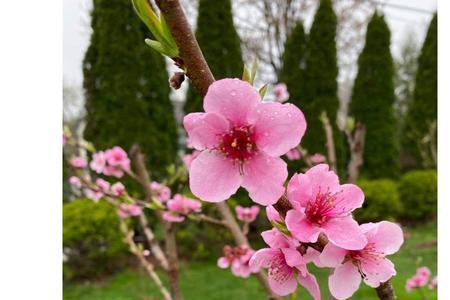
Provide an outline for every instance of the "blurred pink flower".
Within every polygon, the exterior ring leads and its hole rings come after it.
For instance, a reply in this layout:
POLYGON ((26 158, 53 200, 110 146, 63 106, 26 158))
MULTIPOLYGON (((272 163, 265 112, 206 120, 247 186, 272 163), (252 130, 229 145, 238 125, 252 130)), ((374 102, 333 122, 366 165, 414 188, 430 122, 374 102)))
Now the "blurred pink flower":
POLYGON ((189 136, 189 141, 195 149, 202 151, 196 159, 192 161, 189 171, 190 186, 192 193, 204 201, 219 202, 227 199, 232 195, 242 186, 248 191, 251 199, 259 204, 266 205, 274 204, 284 192, 283 184, 287 176, 287 164, 279 157, 298 145, 306 129, 306 122, 302 112, 293 104, 263 103, 259 94, 249 83, 238 79, 222 79, 211 84, 204 99, 205 113, 191 113, 184 117, 184 126, 189 136))
POLYGON ((334 172, 329 170, 329 166, 325 164, 321 164, 313 167, 305 173, 295 174, 289 182, 287 191, 288 199, 294 209, 288 211, 285 220, 288 229, 296 239, 302 242, 309 243, 313 243, 317 241, 319 236, 322 232, 327 236, 330 241, 340 247, 351 250, 356 250, 361 249, 366 245, 367 240, 358 224, 353 218, 351 213, 355 209, 361 207, 364 200, 364 195, 361 189, 353 184, 346 184, 340 185, 338 177, 334 172))
POLYGON ((438 279, 436 275, 431 281, 429 285, 428 284, 429 289, 437 289, 438 285, 438 279))
POLYGON ((319 153, 315 153, 317 154, 312 155, 309 157, 310 161, 314 164, 318 164, 326 161, 326 157, 323 155, 319 153))
POLYGON ((69 179, 69 183, 73 186, 77 188, 80 188, 82 185, 80 178, 76 176, 71 176, 69 179))
POLYGON ((277 102, 281 102, 282 103, 288 100, 290 96, 285 83, 279 83, 274 86, 273 91, 275 95, 276 99, 277 102))
POLYGON ((130 217, 134 216, 138 216, 142 213, 142 209, 139 205, 135 204, 127 204, 123 203, 119 205, 117 212, 120 218, 124 219, 130 217))
POLYGON ((294 148, 290 150, 286 153, 287 158, 292 161, 297 160, 299 160, 301 158, 301 154, 299 150, 296 148, 294 148))
POLYGON ((247 246, 243 245, 236 247, 232 247, 227 245, 223 249, 223 256, 218 259, 217 265, 221 268, 227 268, 231 266, 231 270, 234 275, 238 277, 247 278, 251 273, 255 273, 259 272, 260 268, 253 266, 248 265, 251 258, 255 251, 251 249, 247 246))
POLYGON ((70 158, 70 164, 75 168, 79 168, 81 169, 86 167, 87 165, 87 163, 85 159, 81 157, 77 156, 70 158))
POLYGON ((119 197, 125 194, 125 186, 120 182, 115 182, 111 187, 111 192, 114 196, 119 197))
POLYGON ((88 188, 84 190, 84 193, 86 197, 94 201, 95 202, 99 201, 104 195, 101 191, 96 191, 88 188))
POLYGON ((362 250, 346 250, 336 246, 331 241, 327 244, 320 255, 320 260, 323 265, 336 268, 329 278, 329 286, 331 294, 339 300, 346 299, 352 296, 359 286, 361 282, 361 276, 365 283, 371 287, 376 288, 382 283, 387 281, 396 274, 394 264, 384 256, 390 255, 398 251, 403 242, 403 233, 400 226, 391 222, 384 221, 377 223, 370 223, 362 224, 361 228, 367 238, 367 244, 362 250))
POLYGON ((164 213, 163 217, 166 221, 173 222, 182 222, 188 214, 201 212, 201 204, 199 201, 185 197, 180 194, 175 194, 173 198, 167 202, 167 206, 168 212, 164 213))
POLYGON ((102 174, 106 165, 106 161, 105 154, 103 151, 100 151, 93 154, 92 159, 90 163, 90 168, 96 172, 100 174, 101 172, 102 174))
POLYGON ((430 278, 431 272, 429 268, 425 266, 424 266, 417 269, 415 275, 408 279, 406 283, 406 289, 409 293, 413 288, 425 287, 428 283, 430 278))
POLYGON ((95 183, 101 192, 105 193, 109 192, 110 187, 110 183, 101 178, 97 178, 95 182, 95 183))
POLYGON ((159 201, 164 202, 165 202, 170 199, 171 195, 171 191, 170 188, 158 182, 154 181, 150 184, 150 188, 154 194, 155 194, 159 201))
POLYGON ((106 160, 110 166, 117 167, 119 167, 127 171, 130 167, 130 161, 127 155, 127 154, 122 148, 118 146, 114 146, 114 147, 105 151, 105 156, 106 160))
POLYGON ((143 255, 145 256, 149 256, 151 254, 150 250, 146 249, 143 250, 143 255))
POLYGON ((236 213, 238 219, 244 222, 249 222, 247 223, 253 222, 256 218, 259 212, 260 208, 256 205, 250 206, 252 207, 245 208, 239 205, 237 205, 235 209, 236 213))

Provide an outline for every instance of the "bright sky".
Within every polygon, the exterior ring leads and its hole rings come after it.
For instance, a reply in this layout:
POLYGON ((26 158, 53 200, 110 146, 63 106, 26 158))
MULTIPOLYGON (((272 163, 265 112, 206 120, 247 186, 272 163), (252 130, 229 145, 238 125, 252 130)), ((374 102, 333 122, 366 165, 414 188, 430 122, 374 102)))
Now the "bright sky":
MULTIPOLYGON (((84 54, 88 46, 90 33, 89 22, 89 11, 92 5, 90 0, 64 0, 63 9, 63 69, 64 79, 72 85, 81 85, 82 81, 82 75, 81 66, 84 54)), ((400 47, 405 38, 412 34, 416 36, 419 43, 423 42, 427 27, 431 19, 432 14, 422 13, 405 9, 399 9, 385 5, 383 9, 388 23, 392 33, 392 51, 394 55, 398 55, 400 47)), ((437 5, 436 0, 376 0, 388 4, 412 7, 421 10, 432 12, 436 11, 437 5)))

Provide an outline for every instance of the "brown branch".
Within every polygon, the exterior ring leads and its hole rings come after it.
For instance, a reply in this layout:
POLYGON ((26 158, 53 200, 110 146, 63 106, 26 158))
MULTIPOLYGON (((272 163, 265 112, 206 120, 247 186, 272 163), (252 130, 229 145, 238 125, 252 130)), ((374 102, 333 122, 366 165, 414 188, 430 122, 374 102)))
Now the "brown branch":
POLYGON ((169 292, 164 285, 158 275, 155 271, 154 267, 145 257, 142 252, 136 244, 133 239, 133 232, 129 230, 125 222, 121 221, 120 227, 122 232, 125 237, 125 240, 129 247, 130 252, 132 252, 138 259, 141 264, 145 269, 151 278, 159 289, 165 300, 172 300, 172 297, 169 292))
POLYGON ((348 175, 347 181, 350 183, 356 183, 359 173, 360 168, 363 164, 363 156, 364 152, 365 138, 366 131, 364 125, 360 123, 357 123, 355 130, 353 134, 348 130, 346 131, 347 141, 349 145, 350 151, 350 159, 349 163, 347 167, 347 177, 348 175))
POLYGON ((331 125, 327 116, 326 112, 323 112, 321 116, 321 120, 324 128, 326 139, 327 155, 330 168, 332 170, 337 173, 337 169, 336 154, 334 140, 333 133, 333 129, 331 125))
POLYGON ((150 246, 151 252, 152 254, 158 262, 161 267, 167 272, 169 268, 169 264, 167 259, 159 244, 155 238, 155 236, 148 223, 147 219, 143 213, 142 212, 139 216, 139 221, 148 242, 150 246))

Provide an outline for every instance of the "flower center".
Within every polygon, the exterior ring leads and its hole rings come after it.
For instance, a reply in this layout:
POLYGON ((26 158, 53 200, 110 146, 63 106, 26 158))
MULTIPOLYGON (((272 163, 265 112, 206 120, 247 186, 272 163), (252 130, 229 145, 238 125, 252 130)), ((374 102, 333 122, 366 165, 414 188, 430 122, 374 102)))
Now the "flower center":
POLYGON ((305 209, 305 214, 309 221, 314 224, 319 225, 319 226, 327 222, 331 218, 335 217, 334 210, 336 203, 336 194, 331 194, 330 192, 322 193, 319 191, 314 201, 309 201, 305 209))
POLYGON ((287 281, 291 275, 291 273, 282 254, 280 252, 280 254, 274 257, 269 266, 268 271, 269 276, 273 278, 274 280, 280 284, 281 284, 287 281))
POLYGON ((376 248, 374 243, 368 243, 364 249, 360 250, 355 250, 349 251, 348 256, 353 262, 357 267, 359 272, 364 279, 369 275, 378 275, 378 271, 372 271, 371 269, 367 270, 363 270, 361 262, 363 261, 367 264, 370 264, 378 266, 380 264, 380 260, 384 259, 383 253, 378 252, 376 248))
POLYGON ((228 132, 222 135, 222 140, 218 148, 226 157, 232 160, 237 162, 242 163, 248 160, 254 156, 258 150, 255 141, 254 135, 252 131, 249 126, 243 126, 241 127, 235 127, 228 132))

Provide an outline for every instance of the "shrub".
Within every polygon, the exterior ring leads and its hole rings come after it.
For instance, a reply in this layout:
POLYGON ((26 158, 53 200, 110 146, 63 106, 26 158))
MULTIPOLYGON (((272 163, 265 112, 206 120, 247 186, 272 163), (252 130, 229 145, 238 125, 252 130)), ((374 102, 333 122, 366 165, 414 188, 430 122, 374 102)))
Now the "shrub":
POLYGON ((362 180, 358 183, 365 195, 365 200, 362 208, 355 211, 355 216, 359 222, 374 222, 384 220, 396 220, 400 215, 402 208, 396 182, 389 179, 380 179, 376 180, 362 180))
POLYGON ((412 171, 405 174, 401 179, 399 185, 399 189, 401 200, 405 209, 403 215, 405 219, 413 221, 425 220, 425 219, 436 216, 437 210, 437 175, 435 170, 422 170, 420 171, 412 171))
POLYGON ((104 201, 97 203, 87 199, 79 199, 63 205, 63 243, 65 259, 64 268, 64 277, 69 280, 90 279, 95 279, 113 272, 124 265, 127 252, 126 245, 122 242, 119 226, 119 220, 113 207, 104 201))

